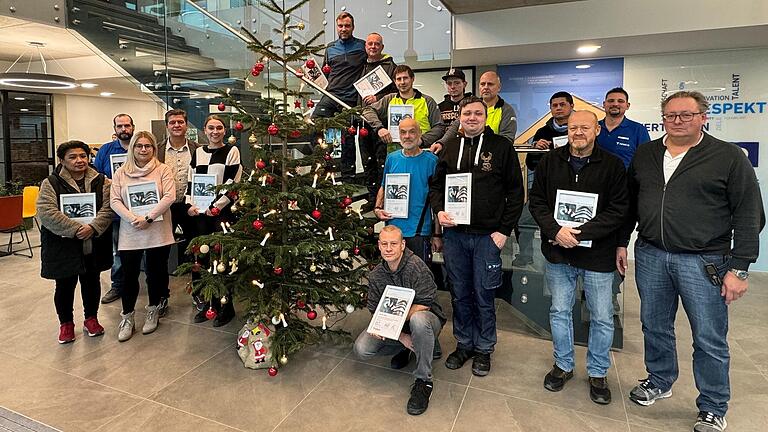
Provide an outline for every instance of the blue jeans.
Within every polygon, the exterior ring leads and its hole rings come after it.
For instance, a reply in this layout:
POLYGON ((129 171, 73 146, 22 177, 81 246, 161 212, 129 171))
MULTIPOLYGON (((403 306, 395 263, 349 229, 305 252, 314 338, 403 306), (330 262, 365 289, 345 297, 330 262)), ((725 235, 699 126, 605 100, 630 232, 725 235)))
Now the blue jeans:
POLYGON ((722 279, 727 270, 729 258, 723 255, 704 255, 666 252, 638 238, 635 245, 635 262, 636 280, 641 302, 641 319, 644 338, 645 364, 651 383, 665 391, 671 388, 679 374, 674 324, 680 298, 691 325, 693 340, 693 370, 695 383, 700 394, 696 401, 699 410, 712 412, 720 416, 725 416, 730 398, 729 369, 730 357, 727 339, 728 325, 728 310, 721 293, 721 287, 713 285, 708 278, 704 267, 706 263, 714 264, 722 279))
POLYGON ((545 267, 547 285, 552 295, 552 304, 550 310, 550 322, 554 348, 554 356, 555 364, 564 371, 571 371, 575 368, 574 357, 574 344, 572 312, 574 304, 578 278, 581 276, 590 316, 589 336, 587 358, 587 371, 590 377, 605 377, 611 364, 609 351, 613 340, 614 330, 612 292, 613 273, 591 271, 565 264, 554 264, 547 261, 545 267))
POLYGON ((116 290, 120 294, 122 294, 122 290, 124 275, 122 264, 118 248, 118 244, 120 224, 120 219, 112 221, 112 235, 113 257, 113 264, 111 268, 111 273, 112 289, 116 290))
POLYGON ((497 339, 496 333, 495 291, 502 283, 501 252, 489 235, 470 234, 447 228, 444 233, 444 242, 443 255, 451 289, 453 312, 453 330, 458 348, 483 353, 492 353, 497 339))

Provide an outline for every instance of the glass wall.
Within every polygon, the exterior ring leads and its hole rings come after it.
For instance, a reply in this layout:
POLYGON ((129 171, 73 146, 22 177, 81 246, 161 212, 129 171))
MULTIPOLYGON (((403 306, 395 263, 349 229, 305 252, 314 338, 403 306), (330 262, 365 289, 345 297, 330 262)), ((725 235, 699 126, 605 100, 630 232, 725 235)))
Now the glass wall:
POLYGON ((3 121, 2 144, 3 148, 1 161, 3 168, 5 181, 21 182, 25 184, 38 184, 49 175, 49 168, 53 155, 52 116, 51 95, 34 93, 3 91, 3 121))

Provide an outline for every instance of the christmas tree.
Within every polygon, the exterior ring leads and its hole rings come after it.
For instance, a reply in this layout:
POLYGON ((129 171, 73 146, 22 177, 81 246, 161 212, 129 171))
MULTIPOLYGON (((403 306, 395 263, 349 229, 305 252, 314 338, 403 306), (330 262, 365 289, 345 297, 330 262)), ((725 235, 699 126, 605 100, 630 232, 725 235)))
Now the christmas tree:
MULTIPOLYGON (((291 23, 291 13, 309 1, 304 0, 286 9, 273 0, 261 3, 263 7, 282 17, 282 28, 274 29, 276 40, 261 40, 244 30, 252 42, 247 46, 262 60, 254 64, 250 74, 257 76, 265 69, 264 61, 282 66, 282 80, 278 84, 267 82, 270 93, 280 94, 282 99, 258 99, 256 112, 248 113, 239 102, 223 93, 226 103, 219 104, 219 109, 233 108, 231 117, 235 129, 250 135, 249 142, 253 149, 255 166, 245 168, 241 183, 219 186, 235 203, 231 209, 238 219, 233 225, 222 223, 220 232, 195 238, 188 249, 196 261, 180 267, 177 273, 198 272, 202 276, 191 289, 204 300, 219 299, 225 304, 228 291, 233 291, 248 319, 245 332, 238 335, 239 347, 248 348, 250 334, 269 334, 270 350, 264 349, 260 338, 255 346, 256 361, 269 367, 270 376, 277 374, 277 368, 287 363, 289 355, 309 344, 317 342, 327 333, 337 333, 332 326, 347 314, 362 306, 367 289, 363 279, 376 252, 372 236, 372 221, 363 217, 360 210, 352 207, 352 196, 358 187, 341 183, 331 153, 333 144, 322 139, 328 130, 348 128, 355 109, 344 110, 333 118, 305 121, 300 109, 301 100, 307 99, 308 93, 288 88, 289 73, 298 75, 290 65, 297 64, 315 68, 311 57, 324 49, 324 45, 314 45, 324 32, 318 33, 303 43, 293 38, 292 31, 304 29, 304 23, 291 23), (296 158, 289 152, 288 139, 315 135, 313 153, 296 158), (207 254, 211 265, 207 268, 201 267, 199 260, 207 254), (289 96, 296 99, 295 106, 289 106, 289 96)), ((325 64, 323 73, 330 72, 325 64)))

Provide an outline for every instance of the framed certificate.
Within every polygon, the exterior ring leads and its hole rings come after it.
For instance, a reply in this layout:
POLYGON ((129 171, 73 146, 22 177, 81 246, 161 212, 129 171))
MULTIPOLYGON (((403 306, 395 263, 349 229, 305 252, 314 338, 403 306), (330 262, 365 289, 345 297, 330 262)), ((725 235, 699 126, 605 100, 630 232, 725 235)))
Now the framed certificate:
POLYGON ((472 173, 461 173, 459 174, 450 174, 446 175, 445 188, 444 209, 454 220, 459 225, 470 225, 471 209, 472 181, 472 173))
MULTIPOLYGON (((599 194, 557 189, 556 196, 554 218, 559 225, 566 227, 578 227, 593 218, 597 211, 597 207, 599 194)), ((588 247, 592 247, 592 240, 587 241, 581 241, 577 246, 588 247)))
MULTIPOLYGON (((159 194, 157 184, 154 182, 144 182, 127 186, 128 203, 128 207, 131 212, 138 216, 146 216, 153 208, 159 204, 159 194)), ((162 215, 160 215, 154 220, 158 221, 162 220, 162 215)))
POLYGON ((76 193, 74 194, 63 194, 59 196, 60 206, 60 211, 69 218, 82 224, 88 224, 95 218, 97 209, 96 208, 96 200, 95 193, 76 193))
POLYGON ((370 333, 384 337, 389 339, 398 340, 414 298, 416 293, 413 289, 395 286, 391 285, 387 285, 377 306, 367 330, 370 333))
POLYGON ((385 185, 384 209, 394 218, 408 218, 410 187, 410 173, 392 173, 385 176, 385 185))
MULTIPOLYGON (((320 87, 324 89, 328 86, 328 81, 321 69, 321 65, 315 61, 315 66, 312 68, 308 68, 305 63, 302 67, 303 72, 305 77, 306 78, 312 81, 320 87)), ((314 61, 314 58, 311 59, 314 61)))
POLYGON ((374 95, 392 83, 390 76, 386 73, 382 67, 378 66, 354 83, 355 88, 362 98, 364 98, 370 95, 374 95))
POLYGON ((390 104, 388 108, 388 129, 392 137, 393 142, 400 142, 399 133, 399 124, 402 119, 407 118, 414 118, 414 105, 394 105, 390 104))
POLYGON ((553 143, 553 148, 558 148, 564 146, 568 144, 568 135, 564 136, 554 137, 552 141, 553 143))
POLYGON ((114 154, 110 155, 110 163, 111 175, 114 176, 115 172, 126 162, 127 158, 127 153, 122 154, 114 154))
POLYGON ((215 198, 216 194, 215 191, 216 185, 216 174, 193 174, 192 179, 192 191, 191 195, 193 204, 200 209, 204 209, 208 208, 215 198))

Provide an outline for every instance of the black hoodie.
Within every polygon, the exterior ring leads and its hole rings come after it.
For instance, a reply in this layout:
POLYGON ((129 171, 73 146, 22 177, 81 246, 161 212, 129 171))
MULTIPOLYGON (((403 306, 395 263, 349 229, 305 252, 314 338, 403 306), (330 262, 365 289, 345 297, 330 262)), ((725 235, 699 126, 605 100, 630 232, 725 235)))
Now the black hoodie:
MULTIPOLYGON (((567 129, 561 132, 556 130, 553 125, 554 121, 554 118, 550 118, 542 127, 537 130, 531 141, 535 144, 538 140, 543 139, 552 142, 554 137, 567 136, 567 129)), ((526 165, 530 171, 534 171, 544 153, 528 153, 526 160, 526 165)), ((549 150, 553 150, 551 146, 549 150)))
POLYGON ((439 110, 440 108, 441 118, 443 122, 446 126, 450 125, 453 121, 459 118, 459 105, 462 100, 467 97, 472 95, 472 93, 466 92, 460 100, 455 102, 451 99, 449 95, 445 95, 443 101, 438 104, 439 110))

